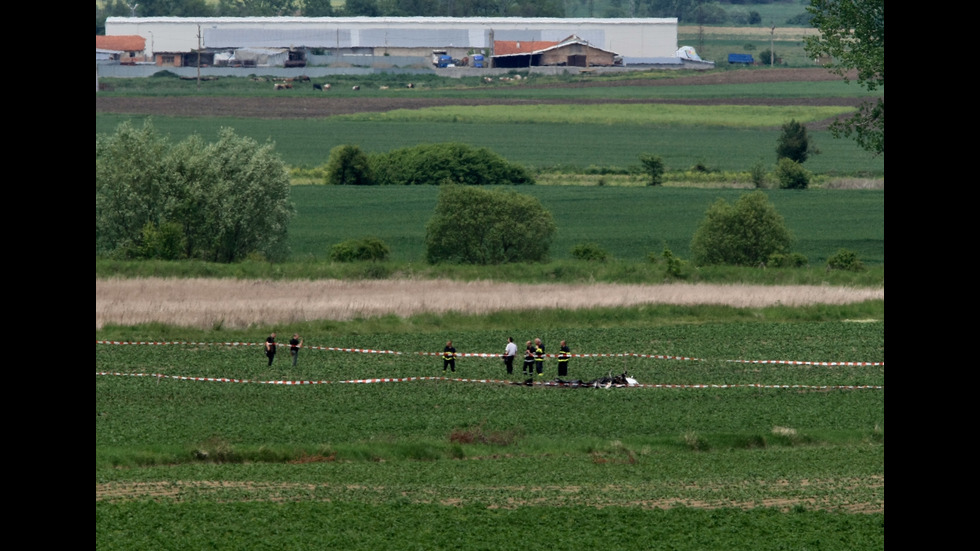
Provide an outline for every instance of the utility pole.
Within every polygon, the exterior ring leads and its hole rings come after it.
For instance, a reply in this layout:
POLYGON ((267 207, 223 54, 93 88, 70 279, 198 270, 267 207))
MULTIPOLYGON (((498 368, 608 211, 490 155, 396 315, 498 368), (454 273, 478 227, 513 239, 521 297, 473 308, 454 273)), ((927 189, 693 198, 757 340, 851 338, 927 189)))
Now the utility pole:
POLYGON ((198 25, 198 30, 197 37, 198 41, 197 54, 197 89, 200 90, 200 81, 201 77, 200 73, 201 63, 201 27, 202 26, 198 25))
POLYGON ((775 25, 771 22, 771 27, 770 50, 770 67, 773 67, 775 58, 774 55, 774 33, 775 25))
POLYGON ((704 13, 703 2, 699 1, 697 6, 698 12, 698 51, 701 56, 704 56, 704 13))

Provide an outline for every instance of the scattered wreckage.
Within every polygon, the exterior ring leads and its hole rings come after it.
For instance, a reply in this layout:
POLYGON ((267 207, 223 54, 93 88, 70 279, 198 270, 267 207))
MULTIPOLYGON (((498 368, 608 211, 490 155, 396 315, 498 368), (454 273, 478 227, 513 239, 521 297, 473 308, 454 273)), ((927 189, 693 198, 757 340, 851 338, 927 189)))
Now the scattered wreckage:
MULTIPOLYGON (((574 388, 596 388, 629 387, 638 385, 638 382, 625 371, 622 374, 613 376, 611 373, 606 376, 589 381, 575 380, 565 380, 560 378, 556 378, 550 381, 545 381, 537 383, 548 386, 556 386, 574 388)), ((513 382, 514 385, 534 386, 535 382, 534 378, 529 378, 522 382, 513 382)))

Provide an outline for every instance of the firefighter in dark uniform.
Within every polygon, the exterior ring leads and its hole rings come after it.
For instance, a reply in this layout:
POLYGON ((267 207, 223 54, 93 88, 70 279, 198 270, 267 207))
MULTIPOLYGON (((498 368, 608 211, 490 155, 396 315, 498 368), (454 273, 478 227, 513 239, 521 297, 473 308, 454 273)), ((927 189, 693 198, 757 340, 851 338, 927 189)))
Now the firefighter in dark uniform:
POLYGON ((544 346, 540 339, 535 339, 535 366, 538 377, 543 377, 543 369, 545 357, 545 353, 544 346))
POLYGON ((447 342, 447 343, 443 353, 444 365, 444 373, 448 366, 454 374, 455 371, 455 366, 456 350, 453 346, 451 340, 447 342))
POLYGON ((532 341, 527 341, 525 351, 523 367, 523 373, 532 378, 534 374, 534 367, 535 359, 534 357, 535 347, 532 341))
POLYGON ((561 377, 568 375, 568 364, 570 357, 570 350, 566 343, 563 339, 560 346, 560 352, 558 356, 558 375, 561 377))

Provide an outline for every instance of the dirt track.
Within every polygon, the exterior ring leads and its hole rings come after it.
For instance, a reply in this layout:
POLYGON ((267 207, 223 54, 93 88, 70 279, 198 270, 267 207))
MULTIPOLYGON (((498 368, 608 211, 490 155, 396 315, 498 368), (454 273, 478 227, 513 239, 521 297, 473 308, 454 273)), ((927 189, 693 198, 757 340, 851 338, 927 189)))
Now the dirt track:
MULTIPOLYGON (((861 101, 857 98, 811 98, 775 99, 760 98, 744 99, 599 100, 551 99, 544 100, 514 99, 466 98, 464 91, 459 98, 412 98, 400 93, 398 97, 293 97, 237 98, 193 97, 96 97, 96 112, 197 117, 198 116, 265 118, 321 118, 335 115, 365 112, 380 112, 398 109, 418 109, 435 106, 458 105, 495 105, 633 103, 663 103, 701 105, 724 104, 757 105, 838 105, 857 106, 861 101)), ((544 86, 575 88, 594 87, 649 86, 653 87, 707 84, 778 82, 813 82, 841 79, 825 69, 810 69, 737 70, 693 75, 677 78, 657 80, 631 80, 556 84, 544 86)))

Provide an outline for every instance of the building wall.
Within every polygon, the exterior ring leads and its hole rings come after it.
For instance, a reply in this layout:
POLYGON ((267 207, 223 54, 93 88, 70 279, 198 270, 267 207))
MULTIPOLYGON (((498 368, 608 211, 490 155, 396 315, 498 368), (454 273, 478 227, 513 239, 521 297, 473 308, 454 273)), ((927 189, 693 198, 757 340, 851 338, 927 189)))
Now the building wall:
POLYGON ((237 47, 350 48, 489 49, 493 40, 535 40, 560 41, 571 35, 576 35, 600 48, 629 58, 673 57, 677 47, 677 18, 609 19, 505 18, 371 18, 365 17, 343 18, 169 18, 135 18, 109 17, 106 22, 106 35, 140 35, 146 39, 147 51, 186 52, 202 47, 216 49, 237 47))
POLYGON ((586 57, 586 66, 598 65, 603 66, 611 66, 614 64, 613 53, 606 52, 580 44, 572 44, 542 53, 540 60, 540 65, 565 65, 568 61, 569 56, 578 55, 586 57))

